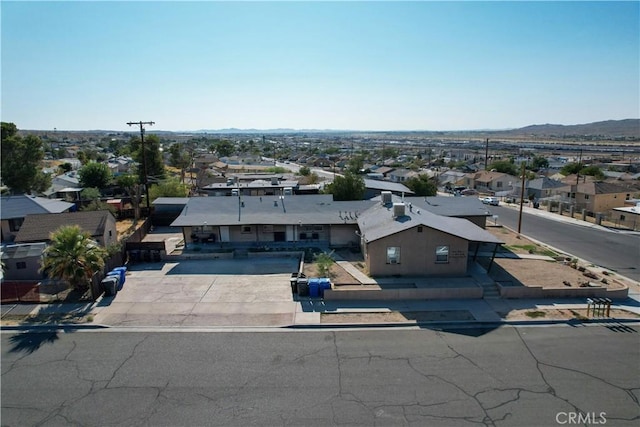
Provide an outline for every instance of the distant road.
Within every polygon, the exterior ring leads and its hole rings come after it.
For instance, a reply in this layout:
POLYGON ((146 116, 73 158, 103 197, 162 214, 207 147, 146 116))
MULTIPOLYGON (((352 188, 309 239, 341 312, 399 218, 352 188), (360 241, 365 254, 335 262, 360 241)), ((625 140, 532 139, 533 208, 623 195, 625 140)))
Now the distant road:
MULTIPOLYGON (((312 172, 316 173, 320 178, 323 178, 331 182, 333 181, 334 175, 340 176, 340 174, 335 174, 331 171, 326 171, 322 169, 316 168, 310 168, 312 172)), ((276 166, 291 170, 294 173, 298 172, 302 165, 296 164, 297 163, 292 163, 276 162, 276 166)))
MULTIPOLYGON (((521 233, 525 235, 603 267, 613 270, 624 276, 636 281, 640 281, 640 236, 612 231, 604 231, 600 229, 551 220, 540 216, 523 213, 521 233)), ((517 230, 519 211, 512 208, 491 206, 489 211, 499 216, 498 223, 517 230)))

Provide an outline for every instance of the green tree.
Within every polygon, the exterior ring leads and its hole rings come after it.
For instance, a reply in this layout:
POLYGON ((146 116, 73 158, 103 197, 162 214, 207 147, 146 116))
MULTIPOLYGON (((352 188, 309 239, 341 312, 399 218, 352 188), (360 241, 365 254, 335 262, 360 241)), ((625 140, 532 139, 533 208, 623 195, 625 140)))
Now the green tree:
POLYGON ((50 235, 51 242, 44 252, 41 269, 51 278, 59 279, 67 281, 71 288, 81 291, 86 290, 93 275, 104 268, 105 262, 106 250, 97 245, 95 241, 91 240, 89 233, 81 230, 78 225, 70 225, 61 227, 50 235))
POLYGON ((71 163, 65 162, 67 163, 60 164, 58 167, 59 171, 62 173, 70 172, 71 171, 73 167, 71 163))
POLYGON ((307 176, 311 174, 311 170, 310 168, 306 166, 302 166, 299 170, 299 174, 302 176, 307 176))
POLYGON ((222 140, 217 140, 213 145, 214 150, 217 154, 218 157, 227 157, 233 154, 235 150, 234 145, 230 141, 222 140))
POLYGON ((494 162, 489 165, 489 170, 496 170, 497 172, 504 173, 515 176, 518 176, 519 172, 515 164, 508 160, 500 160, 494 162))
POLYGON ((431 178, 424 174, 416 177, 412 177, 406 180, 404 184, 415 193, 415 196, 437 196, 437 186, 435 178, 431 178))
POLYGON ((159 197, 186 197, 189 193, 189 189, 187 185, 181 183, 175 179, 169 179, 157 184, 155 184, 150 187, 149 192, 150 201, 153 201, 159 197))
POLYGON ((560 171, 561 174, 566 176, 579 173, 583 167, 583 163, 579 163, 575 162, 577 163, 569 163, 563 166, 560 171))
POLYGON ((1 127, 1 140, 4 141, 9 138, 14 137, 17 133, 18 130, 16 125, 14 123, 6 122, 2 122, 0 123, 1 127))
POLYGON ((604 179, 605 176, 603 172, 599 167, 594 165, 590 165, 585 167, 580 170, 580 174, 584 175, 593 176, 597 179, 599 180, 604 179))
POLYGON ((362 170, 364 167, 364 157, 361 155, 357 155, 350 158, 347 164, 347 166, 346 170, 347 170, 355 174, 359 174, 362 170))
POLYGON ((109 184, 112 178, 112 174, 107 164, 101 163, 91 162, 78 169, 80 186, 86 187, 103 188, 109 184))
POLYGON ((138 174, 140 183, 150 182, 151 183, 159 181, 165 178, 165 173, 164 164, 160 147, 160 139, 155 135, 146 135, 144 141, 144 151, 145 155, 143 159, 143 152, 140 138, 135 137, 131 139, 131 146, 134 154, 133 157, 138 163, 138 174), (146 165, 147 181, 145 178, 145 160, 146 165))
POLYGON ((33 135, 28 135, 23 138, 17 134, 17 130, 14 124, 2 122, 1 159, 1 174, 3 182, 15 193, 30 193, 33 191, 42 191, 50 186, 50 179, 45 176, 40 167, 40 163, 44 157, 43 143, 39 138, 33 135))
POLYGON ((101 201, 101 194, 99 189, 94 187, 87 187, 89 188, 84 188, 80 194, 83 201, 89 200, 89 203, 81 208, 82 211, 96 211, 107 210, 114 214, 117 210, 112 206, 105 202, 101 201))
POLYGON ((541 169, 545 169, 549 167, 549 163, 547 159, 545 157, 539 156, 534 156, 531 163, 531 169, 535 171, 539 171, 541 169))
POLYGON ((194 156, 194 152, 193 148, 181 143, 171 145, 169 149, 170 155, 170 165, 179 169, 180 169, 180 174, 181 182, 184 183, 187 168, 190 168, 193 163, 194 156))
POLYGON ((317 265, 318 273, 321 277, 329 277, 331 266, 335 263, 332 257, 333 251, 331 253, 323 252, 315 255, 314 260, 317 265))
POLYGON ((138 177, 134 175, 122 175, 117 178, 117 183, 121 188, 125 190, 131 199, 131 203, 133 207, 134 211, 134 221, 137 222, 140 217, 141 184, 138 181, 138 177))
POLYGON ((364 196, 366 188, 363 180, 361 177, 350 172, 346 172, 343 176, 336 176, 333 182, 326 187, 326 192, 333 195, 333 199, 337 201, 356 200, 361 200, 364 196))

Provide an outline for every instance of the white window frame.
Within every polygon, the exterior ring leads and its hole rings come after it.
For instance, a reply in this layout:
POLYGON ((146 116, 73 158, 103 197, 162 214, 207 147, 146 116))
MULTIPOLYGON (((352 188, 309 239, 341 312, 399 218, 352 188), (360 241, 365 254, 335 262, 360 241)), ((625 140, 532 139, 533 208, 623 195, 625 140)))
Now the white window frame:
POLYGON ((400 264, 401 259, 400 256, 401 251, 400 253, 401 248, 397 246, 391 246, 386 249, 387 264, 400 264))
POLYGON ((448 245, 439 245, 441 246, 436 246, 435 255, 435 262, 440 264, 444 264, 449 263, 449 249, 450 249, 448 245))

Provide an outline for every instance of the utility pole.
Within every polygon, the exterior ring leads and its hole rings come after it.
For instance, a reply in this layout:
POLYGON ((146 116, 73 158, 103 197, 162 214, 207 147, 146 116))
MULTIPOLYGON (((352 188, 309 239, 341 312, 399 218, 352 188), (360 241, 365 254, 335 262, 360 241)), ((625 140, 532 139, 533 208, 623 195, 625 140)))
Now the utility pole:
POLYGON ((488 154, 489 144, 489 140, 487 137, 485 147, 485 170, 488 170, 488 154))
POLYGON ((146 203, 147 211, 147 215, 151 214, 150 213, 150 204, 149 197, 148 180, 147 167, 146 156, 146 152, 144 144, 144 131, 145 133, 144 125, 151 125, 156 124, 152 121, 146 121, 148 122, 139 121, 137 122, 127 122, 128 126, 137 125, 140 127, 141 141, 142 159, 143 167, 144 180, 146 203))
POLYGON ((521 231, 522 217, 523 207, 525 183, 525 162, 522 162, 522 167, 521 171, 522 177, 521 185, 520 204, 519 210, 518 227, 518 238, 520 235, 521 231))

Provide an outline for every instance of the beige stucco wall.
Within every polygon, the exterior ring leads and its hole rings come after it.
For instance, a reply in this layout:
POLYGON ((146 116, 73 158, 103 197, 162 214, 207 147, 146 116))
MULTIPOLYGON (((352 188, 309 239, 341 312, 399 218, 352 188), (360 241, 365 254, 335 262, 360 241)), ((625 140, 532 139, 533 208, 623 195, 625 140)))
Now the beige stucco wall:
POLYGON ((341 224, 337 225, 331 225, 330 232, 330 246, 339 246, 358 245, 360 241, 360 237, 355 233, 358 229, 357 224, 341 224))
POLYGON ((466 274, 468 253, 468 242, 464 239, 429 228, 423 226, 423 232, 419 234, 417 226, 402 232, 368 243, 365 252, 366 261, 369 273, 373 276, 389 276, 393 275, 412 276, 441 276, 466 274), (436 246, 449 245, 449 263, 436 263, 436 257, 435 252, 436 246), (387 247, 400 247, 400 264, 387 264, 387 247))

